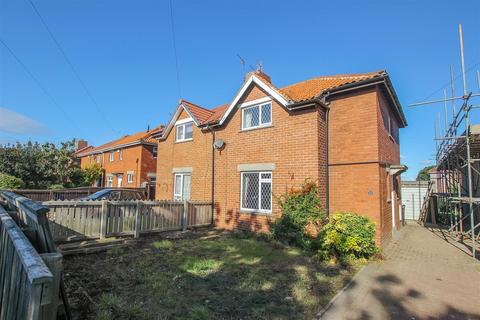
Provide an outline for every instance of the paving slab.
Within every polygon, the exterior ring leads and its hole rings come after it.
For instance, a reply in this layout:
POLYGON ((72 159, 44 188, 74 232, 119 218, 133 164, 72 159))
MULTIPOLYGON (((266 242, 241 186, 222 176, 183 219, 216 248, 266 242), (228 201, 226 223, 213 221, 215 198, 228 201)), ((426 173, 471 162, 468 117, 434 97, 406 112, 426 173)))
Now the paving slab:
POLYGON ((440 229, 423 227, 417 224, 408 224, 399 231, 396 237, 384 251, 385 259, 370 264, 357 274, 348 286, 332 300, 330 304, 318 315, 318 319, 438 319, 480 319, 480 262, 468 255, 468 248, 462 250, 457 243, 448 239, 445 232, 440 229))

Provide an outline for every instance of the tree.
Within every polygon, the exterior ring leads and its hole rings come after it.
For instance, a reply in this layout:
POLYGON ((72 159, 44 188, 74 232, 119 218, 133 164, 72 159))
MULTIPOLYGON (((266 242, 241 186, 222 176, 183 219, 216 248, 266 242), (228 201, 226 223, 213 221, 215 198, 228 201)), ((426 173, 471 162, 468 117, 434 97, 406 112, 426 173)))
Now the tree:
POLYGON ((96 181, 101 178, 103 173, 103 169, 99 164, 95 163, 83 169, 84 180, 87 185, 91 185, 96 181))
POLYGON ((0 189, 19 189, 24 187, 24 182, 20 179, 16 177, 3 173, 0 172, 0 189))
POLYGON ((428 171, 436 166, 432 165, 430 166, 424 167, 424 168, 420 170, 417 176, 416 180, 419 181, 428 181, 430 180, 430 176, 428 172, 428 171))
POLYGON ((0 172, 19 178, 24 182, 26 188, 33 188, 46 189, 55 184, 61 185, 65 187, 73 187, 84 184, 84 181, 79 164, 73 156, 74 150, 74 141, 62 142, 58 147, 52 143, 39 144, 38 142, 17 143, 13 145, 0 146, 0 172))

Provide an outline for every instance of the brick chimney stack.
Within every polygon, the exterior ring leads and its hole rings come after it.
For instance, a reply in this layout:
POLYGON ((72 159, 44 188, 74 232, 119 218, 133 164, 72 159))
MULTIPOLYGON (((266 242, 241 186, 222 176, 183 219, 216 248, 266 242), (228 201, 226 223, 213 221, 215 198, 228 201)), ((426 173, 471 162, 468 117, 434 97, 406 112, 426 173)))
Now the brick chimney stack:
POLYGON ((76 140, 75 143, 75 151, 76 151, 86 148, 88 146, 88 142, 85 140, 83 140, 79 139, 81 140, 76 140))

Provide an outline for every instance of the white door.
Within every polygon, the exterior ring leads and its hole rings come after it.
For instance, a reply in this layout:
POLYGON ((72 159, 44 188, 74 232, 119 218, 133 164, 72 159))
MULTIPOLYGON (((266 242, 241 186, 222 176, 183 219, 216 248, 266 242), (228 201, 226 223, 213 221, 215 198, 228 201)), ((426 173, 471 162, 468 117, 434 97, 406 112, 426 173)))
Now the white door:
POLYGON ((118 176, 117 174, 117 187, 121 187, 122 185, 123 178, 123 174, 119 174, 118 176))
POLYGON ((190 198, 190 190, 191 174, 178 173, 174 175, 174 200, 180 201, 185 200, 189 200, 190 198))

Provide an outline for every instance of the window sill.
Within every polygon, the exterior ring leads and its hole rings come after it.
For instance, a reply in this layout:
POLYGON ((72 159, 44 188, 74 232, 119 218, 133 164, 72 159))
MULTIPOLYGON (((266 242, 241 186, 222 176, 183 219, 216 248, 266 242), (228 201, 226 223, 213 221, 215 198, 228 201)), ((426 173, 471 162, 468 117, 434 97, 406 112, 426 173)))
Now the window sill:
POLYGON ((272 213, 263 212, 252 210, 253 211, 243 209, 236 211, 240 214, 244 214, 259 215, 268 216, 272 216, 272 213))
POLYGON ((265 125, 249 128, 245 128, 245 129, 243 128, 238 131, 240 132, 245 132, 255 130, 264 129, 273 127, 273 125, 271 124, 267 124, 269 125, 265 125))
POLYGON ((175 141, 176 144, 181 143, 183 143, 193 141, 193 138, 189 139, 175 141))

